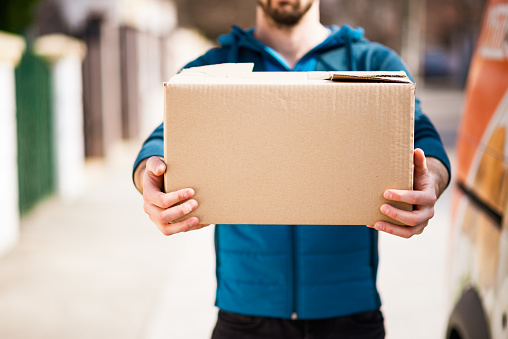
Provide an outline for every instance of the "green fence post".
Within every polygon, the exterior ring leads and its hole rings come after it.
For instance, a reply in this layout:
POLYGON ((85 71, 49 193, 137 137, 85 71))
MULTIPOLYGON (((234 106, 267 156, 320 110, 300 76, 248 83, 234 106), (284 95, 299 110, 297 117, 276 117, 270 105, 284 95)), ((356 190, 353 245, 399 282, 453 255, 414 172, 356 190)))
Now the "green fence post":
POLYGON ((21 215, 26 212, 42 199, 54 191, 54 184, 53 125, 52 109, 51 76, 48 66, 28 48, 15 72, 16 86, 18 161, 19 191, 19 207, 21 215))

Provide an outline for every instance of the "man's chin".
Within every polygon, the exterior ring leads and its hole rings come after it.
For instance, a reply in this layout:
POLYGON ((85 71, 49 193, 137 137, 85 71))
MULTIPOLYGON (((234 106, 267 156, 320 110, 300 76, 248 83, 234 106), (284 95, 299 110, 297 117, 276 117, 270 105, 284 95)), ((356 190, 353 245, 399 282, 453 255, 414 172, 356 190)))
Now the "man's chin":
POLYGON ((288 0, 286 1, 275 1, 269 2, 269 8, 265 7, 265 4, 261 3, 261 1, 258 1, 258 5, 262 7, 264 12, 266 16, 270 18, 277 26, 290 28, 298 24, 302 18, 308 11, 313 3, 309 2, 302 10, 300 1, 292 1, 288 0))
POLYGON ((281 15, 276 17, 274 16, 271 17, 274 22, 278 25, 284 27, 288 27, 288 28, 292 27, 296 25, 300 22, 301 18, 301 16, 297 16, 297 17, 290 15, 285 16, 281 15))

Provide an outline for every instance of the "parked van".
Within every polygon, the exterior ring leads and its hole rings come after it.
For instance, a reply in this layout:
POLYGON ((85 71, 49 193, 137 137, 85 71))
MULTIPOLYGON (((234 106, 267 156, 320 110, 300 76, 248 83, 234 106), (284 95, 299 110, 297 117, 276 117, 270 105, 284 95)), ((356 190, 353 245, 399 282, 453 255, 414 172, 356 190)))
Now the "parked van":
POLYGON ((450 280, 453 305, 451 309, 446 337, 450 339, 471 339, 475 338, 488 339, 508 339, 508 138, 507 134, 508 124, 508 0, 490 0, 486 8, 479 38, 469 73, 466 95, 465 108, 457 139, 456 184, 454 188, 453 220, 451 241, 450 280))

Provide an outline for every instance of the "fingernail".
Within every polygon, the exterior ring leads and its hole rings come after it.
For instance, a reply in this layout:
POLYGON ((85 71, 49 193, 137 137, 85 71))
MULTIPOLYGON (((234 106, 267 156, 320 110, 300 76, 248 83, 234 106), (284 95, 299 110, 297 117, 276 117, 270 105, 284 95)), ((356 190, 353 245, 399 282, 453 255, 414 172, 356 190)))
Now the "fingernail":
POLYGON ((382 213, 386 214, 390 211, 389 210, 388 206, 384 205, 382 205, 381 208, 382 213))
POLYGON ((384 229, 384 225, 382 224, 377 224, 374 226, 376 230, 381 231, 385 230, 384 229))
POLYGON ((198 219, 197 218, 193 218, 189 220, 189 228, 195 227, 198 223, 198 219))
POLYGON ((189 197, 189 191, 185 191, 183 197, 184 199, 188 199, 189 197))
POLYGON ((391 199, 392 197, 392 195, 390 191, 385 191, 384 196, 386 199, 391 199))
POLYGON ((195 200, 191 200, 188 202, 191 209, 192 210, 194 210, 198 205, 197 201, 195 200))

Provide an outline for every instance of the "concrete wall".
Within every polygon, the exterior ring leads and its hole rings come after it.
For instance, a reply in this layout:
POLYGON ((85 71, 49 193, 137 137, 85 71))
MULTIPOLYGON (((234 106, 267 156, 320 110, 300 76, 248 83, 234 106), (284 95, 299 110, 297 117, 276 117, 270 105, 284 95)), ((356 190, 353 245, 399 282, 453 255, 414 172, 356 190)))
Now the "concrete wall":
POLYGON ((17 149, 16 116, 15 80, 14 71, 15 66, 19 61, 25 47, 24 40, 20 37, 10 34, 0 32, 0 143, 0 157, 1 161, 0 170, 0 176, 2 179, 2 187, 0 191, 0 255, 6 252, 10 249, 17 243, 19 236, 18 184, 17 149))
POLYGON ((73 201, 80 195, 84 187, 84 137, 83 122, 82 61, 86 52, 86 47, 81 41, 59 34, 54 34, 41 37, 35 42, 35 51, 50 62, 52 74, 53 109, 54 113, 54 143, 56 166, 56 179, 57 191, 61 199, 65 201, 73 201))

